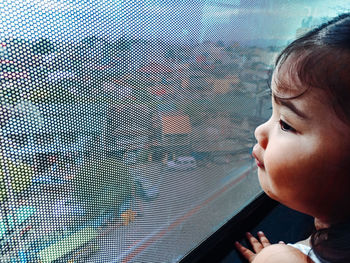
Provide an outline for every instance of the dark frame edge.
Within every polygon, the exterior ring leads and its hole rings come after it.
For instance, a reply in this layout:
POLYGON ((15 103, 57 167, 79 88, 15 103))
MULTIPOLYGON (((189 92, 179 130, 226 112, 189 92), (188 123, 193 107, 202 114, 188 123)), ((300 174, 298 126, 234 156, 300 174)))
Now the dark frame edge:
POLYGON ((218 262, 226 256, 234 248, 234 241, 242 239, 246 231, 248 231, 258 225, 261 220, 270 213, 272 209, 276 207, 278 203, 268 197, 265 193, 261 193, 251 202, 225 224, 183 258, 180 263, 212 262, 218 262))

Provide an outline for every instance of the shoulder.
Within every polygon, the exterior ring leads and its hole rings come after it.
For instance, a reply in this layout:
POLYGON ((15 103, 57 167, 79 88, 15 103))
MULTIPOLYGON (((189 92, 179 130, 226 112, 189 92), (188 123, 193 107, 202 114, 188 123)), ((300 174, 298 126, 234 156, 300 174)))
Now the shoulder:
POLYGON ((313 262, 310 258, 299 250, 291 246, 283 244, 277 244, 266 247, 262 250, 256 257, 253 262, 254 263, 278 263, 282 262, 287 263, 309 263, 313 262))

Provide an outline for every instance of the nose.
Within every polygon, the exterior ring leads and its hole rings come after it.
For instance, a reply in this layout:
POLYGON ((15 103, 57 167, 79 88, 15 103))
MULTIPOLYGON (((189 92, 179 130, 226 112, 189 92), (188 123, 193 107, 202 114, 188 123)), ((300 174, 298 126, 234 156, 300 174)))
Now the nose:
POLYGON ((265 150, 268 144, 268 122, 265 122, 256 128, 254 134, 257 141, 260 146, 261 147, 265 150))

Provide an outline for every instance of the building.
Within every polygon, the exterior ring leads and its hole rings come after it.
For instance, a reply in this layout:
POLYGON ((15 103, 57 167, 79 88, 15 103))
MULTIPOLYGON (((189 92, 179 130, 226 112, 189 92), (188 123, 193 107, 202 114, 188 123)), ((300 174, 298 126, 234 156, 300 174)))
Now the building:
POLYGON ((136 162, 139 151, 149 148, 152 124, 151 111, 148 106, 137 104, 119 104, 117 105, 111 105, 108 107, 106 121, 106 128, 103 132, 103 137, 106 143, 104 148, 108 155, 117 157, 134 156, 136 162))
POLYGON ((50 167, 53 159, 63 163, 73 163, 93 155, 97 155, 101 145, 101 134, 103 133, 106 116, 107 105, 97 104, 33 104, 29 102, 21 102, 12 110, 17 113, 7 120, 3 128, 4 145, 6 156, 16 161, 24 161, 32 164, 39 170, 43 171, 50 167))
POLYGON ((191 151, 191 141, 190 136, 192 129, 189 116, 178 112, 172 112, 168 113, 165 113, 160 116, 160 127, 154 126, 158 134, 153 142, 153 160, 163 160, 164 158, 171 159, 175 158, 181 155, 188 155, 191 151))
POLYGON ((216 78, 212 80, 213 84, 213 93, 216 94, 225 94, 231 91, 236 85, 240 83, 240 81, 238 77, 236 76, 227 76, 227 77, 222 79, 216 78))

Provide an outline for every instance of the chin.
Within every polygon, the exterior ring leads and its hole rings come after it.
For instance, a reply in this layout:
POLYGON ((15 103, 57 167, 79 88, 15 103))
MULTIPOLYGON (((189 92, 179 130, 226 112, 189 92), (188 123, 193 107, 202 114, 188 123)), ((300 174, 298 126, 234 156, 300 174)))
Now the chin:
POLYGON ((283 204, 283 202, 279 199, 277 195, 273 193, 269 187, 266 187, 266 185, 260 181, 259 180, 260 184, 260 185, 262 189, 265 193, 268 196, 272 199, 279 202, 283 204))
POLYGON ((267 195, 273 199, 275 199, 270 195, 272 195, 270 187, 268 187, 268 185, 266 181, 266 178, 263 178, 263 175, 260 174, 260 171, 258 171, 258 175, 259 183, 262 189, 267 195))
POLYGON ((270 197, 272 199, 276 201, 281 202, 271 191, 265 190, 263 189, 266 195, 270 197))

